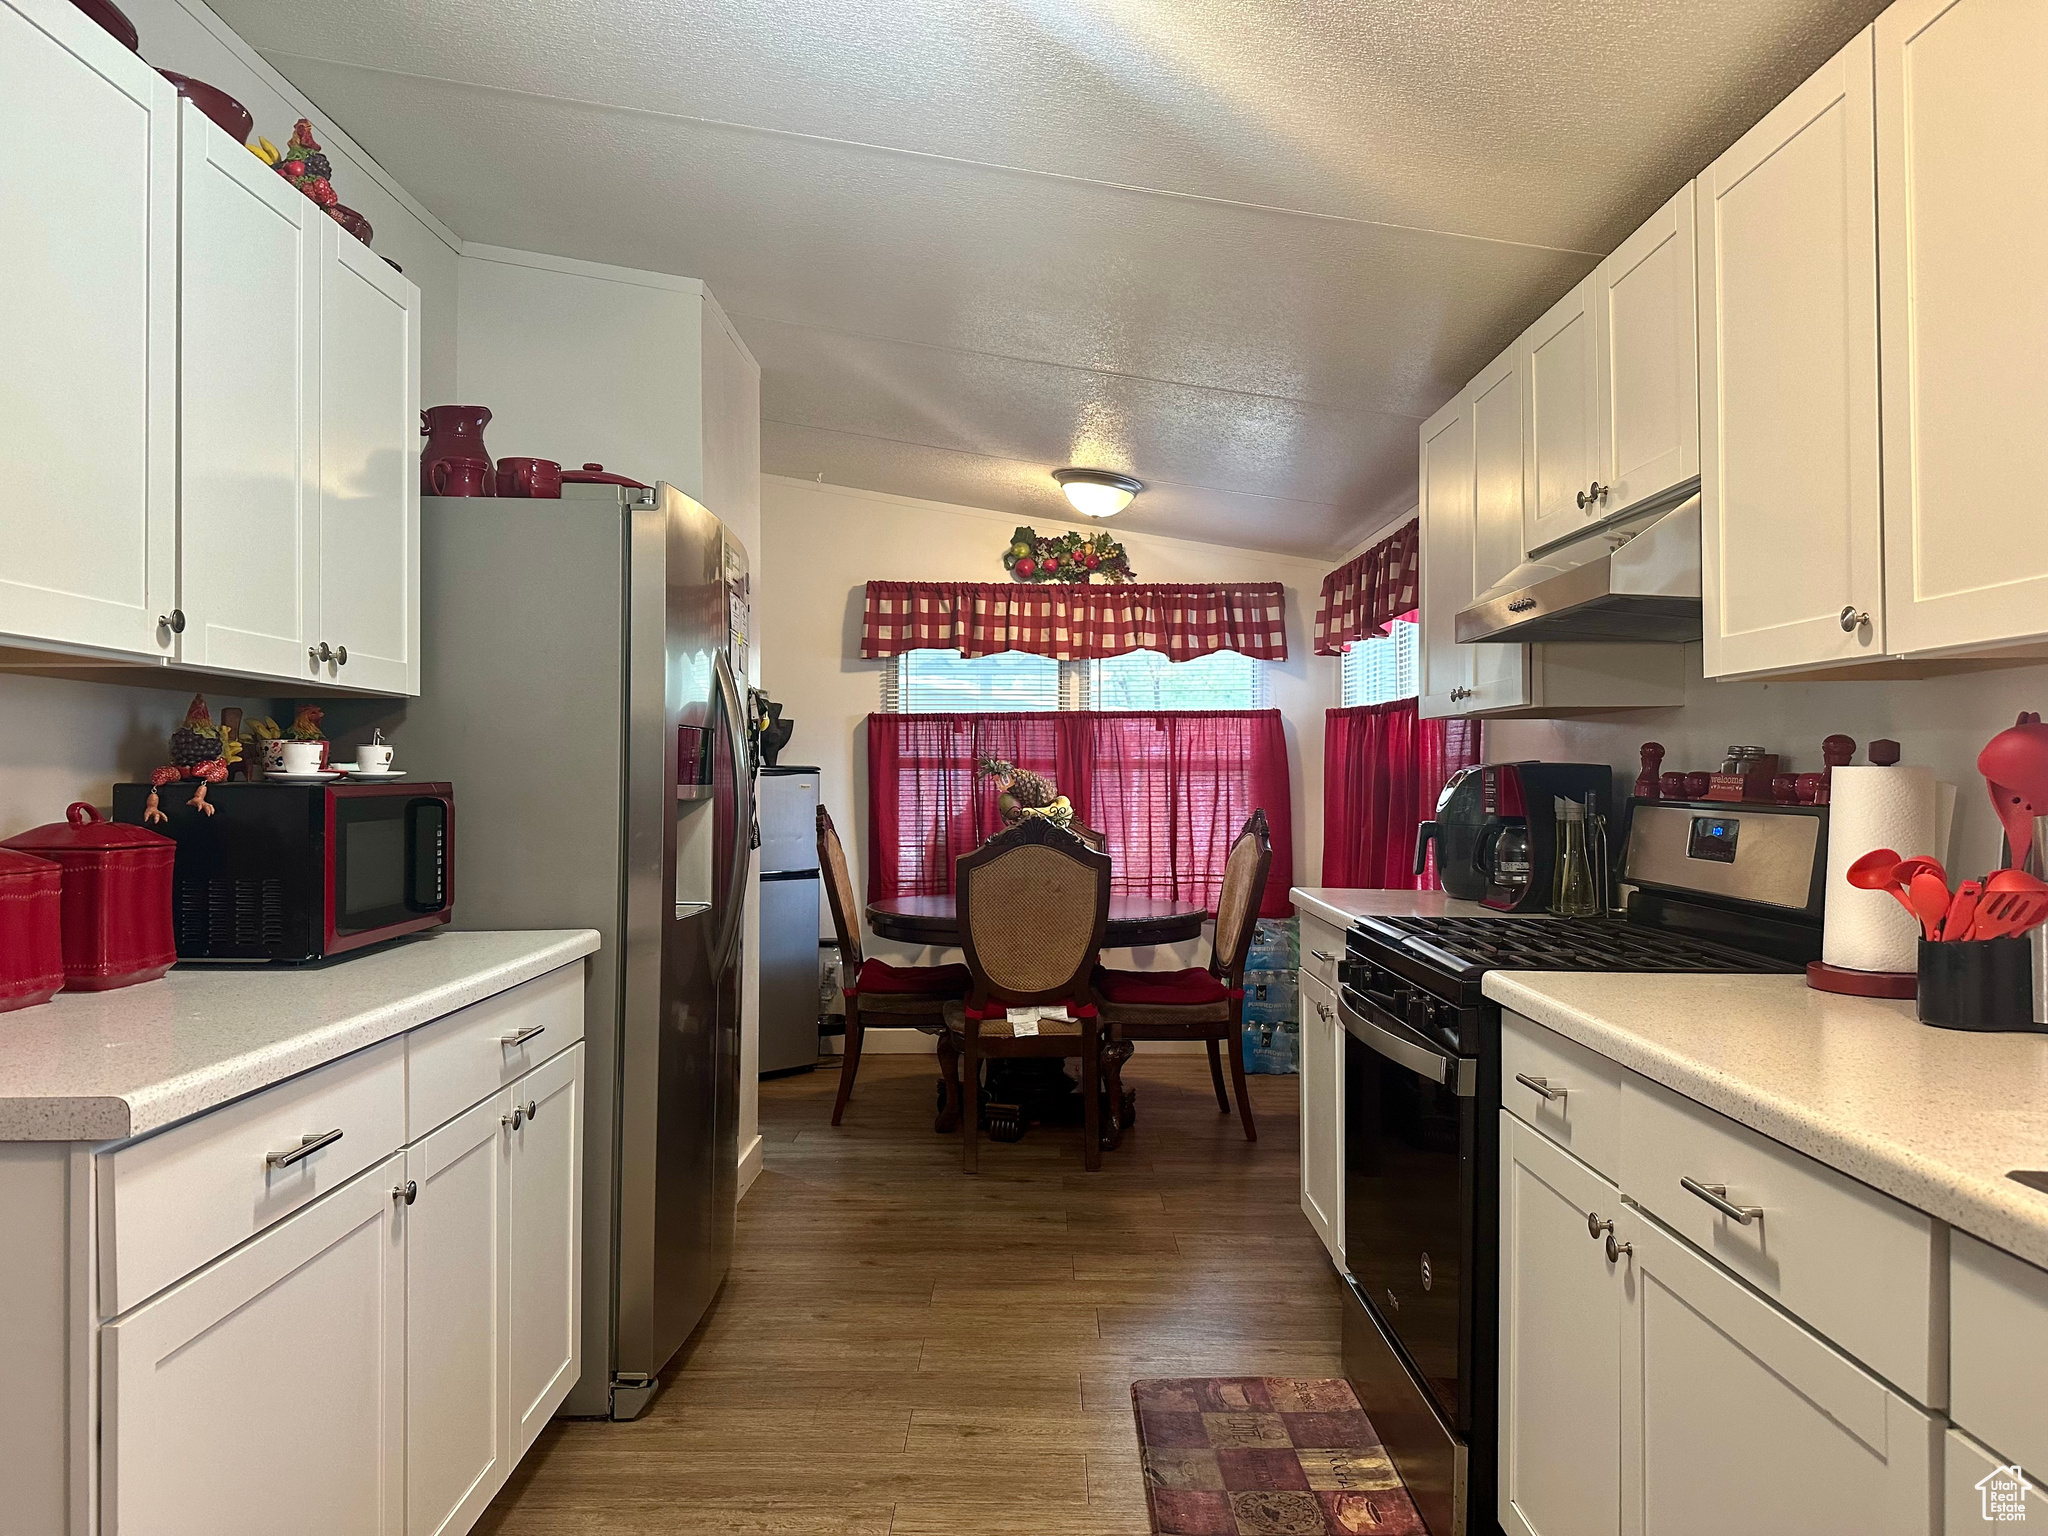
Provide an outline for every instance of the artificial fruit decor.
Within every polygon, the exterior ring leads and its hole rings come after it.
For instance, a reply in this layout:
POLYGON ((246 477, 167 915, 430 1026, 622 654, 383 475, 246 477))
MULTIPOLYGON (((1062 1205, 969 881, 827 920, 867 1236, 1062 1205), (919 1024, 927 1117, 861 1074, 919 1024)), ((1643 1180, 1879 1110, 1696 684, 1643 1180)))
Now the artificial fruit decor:
POLYGON ((1015 580, 1033 583, 1061 582, 1080 583, 1096 578, 1113 584, 1135 580, 1124 547, 1104 533, 1085 535, 1073 532, 1041 536, 1030 526, 1017 527, 1003 556, 1003 564, 1015 580))

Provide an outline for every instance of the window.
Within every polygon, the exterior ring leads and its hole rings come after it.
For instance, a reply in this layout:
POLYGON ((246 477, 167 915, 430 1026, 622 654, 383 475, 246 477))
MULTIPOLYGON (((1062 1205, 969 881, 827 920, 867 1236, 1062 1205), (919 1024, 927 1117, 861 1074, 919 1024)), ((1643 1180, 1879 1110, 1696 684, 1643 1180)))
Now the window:
POLYGON ((1162 652, 1138 651, 1111 658, 1065 663, 1017 651, 965 660, 953 650, 916 650, 892 659, 883 671, 882 711, 890 713, 1086 710, 1135 711, 1259 709, 1269 704, 1264 663, 1227 650, 1182 663, 1171 663, 1162 652))
POLYGON ((965 660, 954 650, 915 650, 892 659, 884 669, 882 710, 891 713, 976 712, 1053 710, 1060 707, 1061 667, 1054 659, 1013 651, 965 660))
POLYGON ((1340 684, 1340 707, 1374 705, 1419 696, 1418 623, 1406 617, 1390 621, 1388 635, 1346 643, 1341 661, 1340 684))

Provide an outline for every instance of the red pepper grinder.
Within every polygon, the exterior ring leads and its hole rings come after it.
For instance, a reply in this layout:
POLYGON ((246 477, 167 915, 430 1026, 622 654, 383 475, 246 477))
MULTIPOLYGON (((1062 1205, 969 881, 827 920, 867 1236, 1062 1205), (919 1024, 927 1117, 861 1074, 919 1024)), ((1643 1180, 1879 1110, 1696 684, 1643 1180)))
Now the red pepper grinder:
POLYGON ((1650 741, 1642 744, 1639 750, 1641 770, 1634 784, 1632 793, 1637 798, 1654 800, 1660 798, 1660 768, 1667 751, 1661 742, 1650 741))

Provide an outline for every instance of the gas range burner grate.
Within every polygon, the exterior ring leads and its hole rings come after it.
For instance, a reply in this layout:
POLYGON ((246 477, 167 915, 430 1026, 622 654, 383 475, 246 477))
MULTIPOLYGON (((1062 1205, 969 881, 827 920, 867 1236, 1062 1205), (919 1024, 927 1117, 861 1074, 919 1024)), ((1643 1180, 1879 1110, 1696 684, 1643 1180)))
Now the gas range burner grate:
POLYGON ((1797 971, 1797 965, 1739 949, 1702 942, 1661 930, 1628 924, 1619 920, 1546 918, 1385 917, 1367 921, 1393 932, 1403 947, 1433 961, 1448 961, 1464 972, 1506 969, 1580 972, 1777 973, 1797 971))

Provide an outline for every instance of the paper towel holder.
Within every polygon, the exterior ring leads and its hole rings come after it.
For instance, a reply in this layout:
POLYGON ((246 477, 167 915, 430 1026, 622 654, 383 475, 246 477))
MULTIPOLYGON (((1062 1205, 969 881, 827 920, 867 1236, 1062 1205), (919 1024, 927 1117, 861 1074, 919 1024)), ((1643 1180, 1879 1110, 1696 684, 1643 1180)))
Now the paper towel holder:
POLYGON ((1829 965, 1816 959, 1808 963, 1805 971, 1809 988, 1847 995, 1888 999, 1913 1000, 1918 990, 1917 972, 1891 972, 1863 971, 1829 965))

